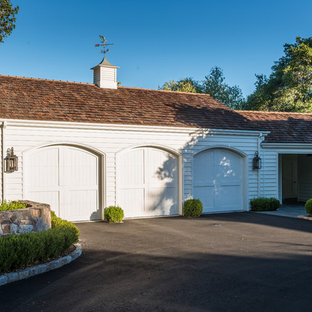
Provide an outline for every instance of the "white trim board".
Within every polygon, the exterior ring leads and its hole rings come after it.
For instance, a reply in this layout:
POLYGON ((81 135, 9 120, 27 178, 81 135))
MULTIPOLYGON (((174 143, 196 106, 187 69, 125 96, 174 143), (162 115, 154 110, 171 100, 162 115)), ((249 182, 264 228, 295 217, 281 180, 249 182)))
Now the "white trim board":
POLYGON ((24 127, 54 128, 70 128, 79 129, 102 130, 111 130, 126 131, 130 130, 135 131, 154 132, 172 132, 185 133, 200 132, 206 135, 220 134, 231 135, 256 136, 264 136, 270 133, 269 131, 242 130, 220 129, 201 128, 195 127, 179 127, 157 126, 135 125, 95 123, 74 122, 60 121, 27 120, 3 119, 2 122, 6 122, 7 126, 24 127))
POLYGON ((310 143, 262 143, 261 146, 264 149, 311 149, 312 151, 312 144, 310 143))

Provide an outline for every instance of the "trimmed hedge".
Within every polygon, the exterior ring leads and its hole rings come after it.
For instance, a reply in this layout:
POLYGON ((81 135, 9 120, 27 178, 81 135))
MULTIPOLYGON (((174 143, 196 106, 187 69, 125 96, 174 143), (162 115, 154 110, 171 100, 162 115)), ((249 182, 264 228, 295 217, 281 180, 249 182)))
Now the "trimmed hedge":
POLYGON ((305 204, 305 209, 308 215, 309 214, 311 217, 312 215, 312 199, 309 199, 305 204))
POLYGON ((183 207, 183 212, 184 216, 189 217, 199 217, 201 214, 203 210, 203 206, 202 202, 198 199, 189 199, 185 201, 183 207))
POLYGON ((24 268, 30 265, 33 265, 42 262, 46 262, 54 258, 60 257, 74 243, 78 242, 79 236, 79 231, 77 227, 70 222, 57 217, 51 211, 52 223, 52 227, 50 230, 39 232, 34 232, 22 234, 16 234, 0 237, 0 273, 5 273, 24 268))
POLYGON ((271 198, 260 197, 250 200, 250 206, 252 211, 273 211, 280 207, 280 202, 278 199, 274 198, 271 198))
POLYGON ((6 211, 11 210, 22 209, 26 208, 27 205, 18 201, 7 201, 5 200, 1 202, 0 207, 0 211, 6 211))
POLYGON ((106 208, 104 212, 104 219, 109 223, 122 223, 122 221, 124 217, 124 212, 122 208, 118 206, 110 206, 106 208))

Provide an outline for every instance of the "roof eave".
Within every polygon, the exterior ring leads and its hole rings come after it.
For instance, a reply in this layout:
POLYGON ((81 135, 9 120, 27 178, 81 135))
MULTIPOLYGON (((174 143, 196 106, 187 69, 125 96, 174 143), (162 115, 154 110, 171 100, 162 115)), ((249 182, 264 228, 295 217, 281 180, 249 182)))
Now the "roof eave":
POLYGON ((290 149, 288 148, 297 149, 312 149, 312 143, 292 142, 294 143, 275 143, 263 142, 261 145, 262 148, 267 149, 290 149))
POLYGON ((91 70, 93 70, 99 67, 114 68, 121 68, 119 66, 109 65, 103 65, 99 64, 96 66, 91 68, 91 70))
POLYGON ((211 135, 216 134, 220 135, 247 136, 260 137, 270 133, 266 131, 244 130, 216 129, 212 128, 187 127, 171 126, 154 126, 150 125, 128 124, 106 123, 72 122, 67 121, 37 120, 15 119, 0 118, 0 122, 4 123, 8 126, 27 127, 36 127, 51 128, 55 127, 60 128, 68 128, 91 129, 95 129, 126 130, 126 131, 130 129, 139 131, 164 132, 175 132, 184 133, 197 132, 201 132, 207 135, 211 135))

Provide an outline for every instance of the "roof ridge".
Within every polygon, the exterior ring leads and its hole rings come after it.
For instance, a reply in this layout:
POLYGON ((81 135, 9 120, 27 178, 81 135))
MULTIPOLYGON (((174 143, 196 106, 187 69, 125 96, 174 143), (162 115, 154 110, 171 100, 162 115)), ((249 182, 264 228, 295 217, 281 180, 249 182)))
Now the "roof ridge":
POLYGON ((28 77, 20 76, 6 75, 0 74, 0 78, 3 77, 13 78, 22 79, 34 80, 45 81, 61 82, 68 83, 79 84, 94 85, 93 83, 81 82, 73 81, 69 81, 53 79, 42 78, 28 77))
MULTIPOLYGON (((5 77, 21 79, 36 80, 43 81, 47 81, 60 82, 78 84, 83 84, 95 86, 94 85, 93 83, 81 82, 73 81, 69 81, 53 79, 42 78, 30 77, 19 76, 7 75, 0 74, 0 77, 5 77)), ((118 88, 129 89, 144 90, 149 91, 164 92, 169 93, 173 93, 197 95, 206 96, 211 97, 210 94, 202 93, 197 93, 178 91, 166 90, 152 89, 148 88, 132 87, 122 86, 118 86, 118 88)))
POLYGON ((152 89, 148 88, 132 87, 118 86, 118 88, 136 89, 140 90, 153 91, 169 93, 175 93, 195 95, 200 95, 207 96, 211 97, 211 95, 206 93, 198 93, 192 92, 178 91, 168 90, 152 89))
POLYGON ((235 112, 245 112, 255 113, 274 114, 292 114, 297 115, 295 114, 301 115, 299 114, 308 115, 312 115, 312 113, 296 112, 290 112, 274 111, 265 111, 249 110, 235 110, 235 112))

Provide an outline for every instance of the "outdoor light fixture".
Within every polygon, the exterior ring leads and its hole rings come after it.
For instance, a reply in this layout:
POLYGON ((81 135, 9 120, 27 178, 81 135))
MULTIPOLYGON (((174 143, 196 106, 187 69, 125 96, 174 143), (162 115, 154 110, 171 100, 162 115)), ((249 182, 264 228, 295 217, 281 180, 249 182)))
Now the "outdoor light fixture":
POLYGON ((7 155, 4 159, 4 171, 7 173, 11 173, 18 170, 18 158, 15 154, 14 156, 14 151, 13 147, 7 149, 7 155))
POLYGON ((261 169, 262 165, 261 162, 261 158, 260 158, 258 153, 256 150, 255 155, 252 162, 253 168, 253 170, 257 170, 261 169))

